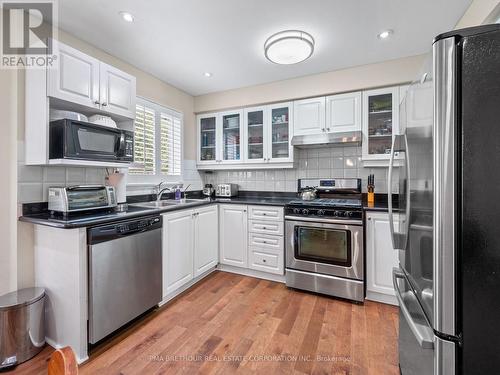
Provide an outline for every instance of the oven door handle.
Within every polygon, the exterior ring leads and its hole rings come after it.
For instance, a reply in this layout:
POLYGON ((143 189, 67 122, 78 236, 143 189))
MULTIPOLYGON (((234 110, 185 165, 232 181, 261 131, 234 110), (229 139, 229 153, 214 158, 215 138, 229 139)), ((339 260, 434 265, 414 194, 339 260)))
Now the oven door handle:
MULTIPOLYGON (((392 275, 393 273, 393 283, 395 292, 402 314, 415 337, 419 345, 424 349, 431 349, 434 347, 432 329, 421 329, 425 327, 424 326, 415 322, 405 303, 403 299, 402 294, 397 281, 399 279, 405 279, 405 277, 401 270, 397 268, 393 268, 392 275)), ((413 293, 413 290, 408 292, 413 293)))
POLYGON ((311 222, 322 223, 331 224, 352 225, 361 225, 363 224, 362 220, 356 220, 348 219, 350 220, 334 219, 314 218, 297 216, 286 215, 285 220, 301 221, 306 222, 311 222))

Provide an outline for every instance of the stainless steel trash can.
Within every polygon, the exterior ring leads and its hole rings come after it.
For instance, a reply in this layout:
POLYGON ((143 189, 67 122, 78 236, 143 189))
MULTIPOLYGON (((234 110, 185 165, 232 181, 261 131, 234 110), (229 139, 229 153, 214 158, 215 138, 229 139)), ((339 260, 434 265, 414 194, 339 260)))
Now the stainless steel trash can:
POLYGON ((44 310, 45 290, 42 288, 26 288, 0 296, 0 370, 9 367, 22 363, 31 358, 41 351, 45 343, 44 318, 44 310))

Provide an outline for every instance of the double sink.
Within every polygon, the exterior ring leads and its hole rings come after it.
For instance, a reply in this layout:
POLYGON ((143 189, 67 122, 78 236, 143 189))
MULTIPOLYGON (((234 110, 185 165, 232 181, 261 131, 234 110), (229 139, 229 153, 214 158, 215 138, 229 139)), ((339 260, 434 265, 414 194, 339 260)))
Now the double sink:
POLYGON ((165 200, 153 201, 143 202, 130 204, 131 206, 147 208, 157 208, 157 209, 161 208, 177 206, 182 205, 188 205, 197 203, 207 201, 207 199, 182 199, 178 200, 170 199, 165 200))

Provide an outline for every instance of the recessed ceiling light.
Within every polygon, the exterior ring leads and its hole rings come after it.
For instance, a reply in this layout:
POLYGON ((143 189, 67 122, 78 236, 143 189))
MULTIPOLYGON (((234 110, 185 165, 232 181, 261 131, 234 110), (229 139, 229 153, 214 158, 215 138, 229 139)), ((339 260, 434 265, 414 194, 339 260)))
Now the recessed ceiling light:
POLYGON ((267 39, 264 45, 265 55, 267 59, 276 64, 284 64, 286 65, 299 63, 309 58, 313 54, 315 41, 312 36, 304 31, 296 30, 288 30, 286 31, 278 32, 267 39))
POLYGON ((134 21, 134 17, 130 13, 123 11, 119 13, 120 14, 124 21, 128 22, 132 22, 134 21))
POLYGON ((213 74, 209 72, 205 72, 204 75, 204 76, 208 78, 212 77, 213 74))
POLYGON ((392 35, 393 34, 393 30, 389 29, 387 30, 385 30, 379 33, 377 36, 380 39, 386 39, 392 35))

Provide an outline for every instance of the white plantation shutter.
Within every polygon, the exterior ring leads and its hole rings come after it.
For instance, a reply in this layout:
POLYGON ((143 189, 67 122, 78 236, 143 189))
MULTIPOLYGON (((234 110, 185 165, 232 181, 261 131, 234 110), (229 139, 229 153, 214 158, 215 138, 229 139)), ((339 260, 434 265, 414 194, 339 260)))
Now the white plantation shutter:
POLYGON ((138 104, 136 107, 136 114, 134 134, 134 162, 141 166, 128 169, 130 174, 151 175, 155 175, 155 111, 151 108, 138 104))
POLYGON ((139 166, 129 169, 129 173, 135 175, 151 175, 152 177, 161 175, 172 176, 181 176, 182 136, 183 117, 181 113, 169 109, 159 105, 137 97, 136 117, 135 122, 134 155, 134 162, 139 166))
POLYGON ((181 125, 182 121, 179 114, 167 113, 162 112, 160 116, 161 148, 160 162, 161 164, 161 173, 165 175, 170 175, 177 176, 181 174, 181 125))

